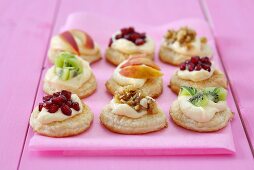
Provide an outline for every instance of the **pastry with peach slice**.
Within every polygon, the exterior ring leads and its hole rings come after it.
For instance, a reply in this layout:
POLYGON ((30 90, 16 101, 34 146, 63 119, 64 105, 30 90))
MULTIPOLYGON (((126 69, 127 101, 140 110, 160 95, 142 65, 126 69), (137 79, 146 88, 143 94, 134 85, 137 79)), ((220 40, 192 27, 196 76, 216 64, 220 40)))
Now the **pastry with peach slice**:
POLYGON ((143 56, 131 56, 131 57, 123 62, 119 65, 118 65, 110 79, 105 84, 108 91, 113 95, 114 95, 116 91, 124 87, 129 86, 133 86, 133 87, 141 89, 145 94, 155 98, 159 96, 162 92, 163 88, 162 83, 162 77, 163 73, 160 70, 159 66, 154 63, 153 61, 143 56))
POLYGON ((148 36, 144 33, 140 33, 136 31, 133 27, 126 27, 128 28, 123 28, 118 31, 114 34, 112 36, 109 43, 108 47, 106 50, 106 60, 114 65, 117 65, 121 63, 132 55, 145 54, 146 57, 153 60, 155 48, 155 44, 153 40, 148 36))
POLYGON ((90 63, 92 63, 102 58, 101 57, 99 46, 93 41, 93 40, 90 35, 83 31, 75 29, 71 29, 63 32, 59 34, 52 37, 49 50, 48 53, 49 60, 53 63, 54 63, 57 56, 62 52, 68 52, 74 55, 78 56, 83 59, 90 63))
POLYGON ((134 88, 132 86, 128 86, 118 91, 109 104, 104 107, 100 115, 100 120, 103 125, 109 130, 116 133, 127 134, 143 134, 158 131, 168 126, 167 119, 165 114, 158 106, 155 100, 151 97, 144 94, 142 90, 134 88))
POLYGON ((89 96, 90 95, 94 92, 95 92, 97 85, 95 77, 89 64, 87 61, 83 60, 78 57, 66 52, 62 53, 56 58, 55 63, 51 68, 49 68, 45 75, 43 90, 48 94, 52 94, 58 91, 63 90, 67 90, 78 95, 80 98, 84 98, 89 96))

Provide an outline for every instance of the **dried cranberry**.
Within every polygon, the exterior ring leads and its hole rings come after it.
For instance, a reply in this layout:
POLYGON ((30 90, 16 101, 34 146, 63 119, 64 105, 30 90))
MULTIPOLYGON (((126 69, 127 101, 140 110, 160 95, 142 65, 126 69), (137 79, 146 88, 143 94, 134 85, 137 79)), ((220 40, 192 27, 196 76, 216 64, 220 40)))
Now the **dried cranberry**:
POLYGON ((207 57, 202 57, 200 60, 203 62, 201 63, 205 63, 210 62, 209 58, 207 57))
POLYGON ((52 95, 48 95, 43 97, 43 102, 48 101, 53 97, 52 95))
POLYGON ((186 68, 186 64, 184 63, 183 62, 180 66, 180 70, 185 70, 186 68))
POLYGON ((119 34, 115 36, 115 39, 119 39, 122 38, 122 34, 119 34))
POLYGON ((140 36, 140 38, 145 39, 146 37, 146 33, 141 33, 140 36))
POLYGON ((41 111, 43 107, 43 103, 39 103, 39 109, 37 110, 41 111))
POLYGON ((207 70, 211 67, 205 64, 202 64, 202 68, 205 70, 207 70))
POLYGON ((111 38, 108 45, 110 47, 111 46, 113 42, 112 38, 111 38))
POLYGON ((193 71, 195 69, 195 65, 191 63, 188 65, 188 70, 191 71, 193 71))
POLYGON ((69 106, 65 104, 64 103, 61 107, 61 110, 64 115, 70 116, 72 112, 69 106))
POLYGON ((50 106, 48 110, 49 113, 54 113, 58 111, 59 107, 58 105, 54 104, 50 105, 50 106))
POLYGON ((58 97, 61 93, 62 92, 57 92, 53 94, 54 97, 58 97))
POLYGON ((134 28, 133 27, 129 27, 128 29, 128 33, 131 33, 135 32, 134 28))
POLYGON ((134 33, 130 35, 130 39, 134 41, 137 39, 141 38, 139 34, 138 33, 134 33))
POLYGON ((72 106, 72 101, 70 100, 68 100, 65 104, 70 107, 72 106))
POLYGON ((46 101, 45 103, 44 101, 43 107, 46 107, 44 108, 49 109, 52 104, 52 102, 50 101, 46 101))
POLYGON ((202 66, 198 64, 198 65, 195 66, 195 70, 198 71, 202 69, 202 66))
POLYGON ((197 64, 198 63, 200 58, 198 57, 191 57, 191 60, 190 60, 193 64, 197 64))
POLYGON ((78 111, 80 110, 79 103, 77 102, 73 102, 71 107, 75 110, 78 111))
POLYGON ((123 28, 122 27, 121 32, 123 35, 130 33, 128 31, 128 28, 123 28))
POLYGON ((61 105, 66 102, 66 97, 63 95, 61 95, 57 97, 53 97, 52 99, 52 103, 59 105, 61 105))
POLYGON ((141 45, 145 43, 146 42, 142 39, 136 39, 135 42, 136 45, 141 45))
POLYGON ((67 100, 70 100, 71 98, 71 92, 64 90, 62 90, 61 93, 61 95, 65 96, 67 100))

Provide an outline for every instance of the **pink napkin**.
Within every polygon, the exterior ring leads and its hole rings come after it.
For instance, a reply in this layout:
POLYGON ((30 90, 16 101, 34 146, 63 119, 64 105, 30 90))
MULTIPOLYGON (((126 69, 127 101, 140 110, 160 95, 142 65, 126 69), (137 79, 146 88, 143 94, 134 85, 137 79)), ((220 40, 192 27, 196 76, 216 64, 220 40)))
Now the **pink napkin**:
MULTIPOLYGON (((111 75, 114 69, 112 65, 108 64, 104 59, 92 65, 92 68, 95 74, 98 84, 97 92, 84 100, 94 113, 95 117, 91 128, 83 134, 74 137, 62 138, 54 138, 46 137, 35 134, 30 141, 30 146, 31 150, 50 151, 60 150, 67 154, 112 155, 170 155, 187 154, 191 155, 198 154, 231 154, 235 152, 234 143, 230 124, 222 130, 212 133, 198 133, 186 130, 175 125, 169 117, 169 109, 172 102, 176 99, 176 95, 172 93, 167 86, 171 76, 175 72, 176 67, 164 64, 158 60, 156 55, 156 63, 161 66, 164 76, 164 89, 163 93, 157 100, 158 104, 168 117, 169 123, 169 127, 158 132, 144 135, 124 135, 112 133, 99 124, 99 115, 103 107, 111 100, 112 96, 107 93, 104 85, 106 81, 111 75)), ((170 28, 176 28, 187 25, 195 29, 199 34, 207 37, 210 43, 214 48, 214 41, 208 25, 205 21, 196 19, 187 19, 156 27, 154 26, 147 26, 127 21, 115 21, 111 19, 100 16, 96 16, 83 13, 74 13, 68 17, 66 24, 61 31, 72 28, 76 28, 84 30, 89 33, 100 46, 103 53, 108 44, 111 34, 120 28, 126 26, 135 26, 136 30, 145 32, 155 39, 158 50, 163 34, 170 28)), ((216 49, 213 59, 217 66, 221 68, 221 66, 216 49)), ((230 91, 228 101, 229 106, 235 106, 230 91)), ((38 97, 41 98, 44 94, 40 92, 38 97)))

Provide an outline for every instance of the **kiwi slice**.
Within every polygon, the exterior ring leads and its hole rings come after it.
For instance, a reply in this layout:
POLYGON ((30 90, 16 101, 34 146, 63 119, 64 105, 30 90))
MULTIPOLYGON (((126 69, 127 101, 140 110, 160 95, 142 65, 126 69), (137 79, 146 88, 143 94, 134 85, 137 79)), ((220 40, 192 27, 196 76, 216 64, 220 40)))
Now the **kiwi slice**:
POLYGON ((81 62, 75 58, 66 58, 64 61, 63 67, 74 67, 80 75, 81 72, 82 74, 83 68, 81 62))
POLYGON ((55 63, 55 73, 63 80, 67 80, 72 78, 83 72, 83 69, 82 64, 74 55, 67 53, 62 53, 56 58, 55 63))
POLYGON ((194 105, 198 107, 204 107, 208 104, 209 98, 208 100, 207 94, 206 96, 203 92, 199 92, 197 93, 189 99, 189 103, 190 102, 194 105))
POLYGON ((70 70, 67 68, 63 68, 62 71, 62 73, 60 77, 62 80, 68 80, 70 75, 70 70))
POLYGON ((56 66, 61 68, 65 65, 64 64, 65 59, 70 58, 75 58, 72 54, 64 52, 62 54, 61 52, 57 58, 56 57, 55 64, 56 66))
POLYGON ((204 91, 206 95, 207 95, 209 99, 216 103, 220 101, 225 101, 227 96, 227 92, 224 88, 220 87, 209 87, 204 90, 204 91))
POLYGON ((185 96, 192 96, 196 94, 197 93, 197 89, 193 87, 183 86, 181 86, 180 93, 178 94, 185 96))

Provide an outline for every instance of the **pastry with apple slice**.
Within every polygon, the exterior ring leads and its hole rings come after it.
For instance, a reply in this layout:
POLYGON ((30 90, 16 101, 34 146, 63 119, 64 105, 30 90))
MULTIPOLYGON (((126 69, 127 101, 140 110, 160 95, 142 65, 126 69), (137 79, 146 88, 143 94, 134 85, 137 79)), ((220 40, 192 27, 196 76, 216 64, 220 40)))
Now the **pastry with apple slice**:
POLYGON ((113 34, 111 38, 107 49, 106 50, 106 60, 114 65, 117 65, 121 63, 125 60, 129 58, 130 56, 140 54, 145 54, 146 57, 152 59, 154 58, 155 46, 155 45, 154 41, 150 37, 145 34, 147 33, 140 33, 136 31, 133 27, 126 27, 128 28, 123 28, 118 31, 114 34, 113 34))
POLYGON ((80 58, 69 53, 63 52, 65 53, 60 53, 58 57, 56 58, 55 63, 52 67, 47 70, 44 81, 43 90, 48 94, 52 94, 58 91, 65 90, 71 91, 73 93, 77 94, 80 98, 84 98, 92 94, 96 89, 97 85, 95 77, 89 64, 87 61, 80 59, 80 58))
POLYGON ((203 57, 201 58, 197 56, 193 57, 190 58, 192 59, 187 60, 180 65, 178 70, 175 72, 171 78, 169 86, 174 93, 178 94, 178 93, 182 85, 183 86, 190 86, 201 89, 207 87, 220 87, 227 88, 227 80, 225 75, 217 68, 216 68, 214 63, 210 61, 211 60, 207 57, 203 57))
POLYGON ((113 95, 120 89, 127 86, 132 86, 135 88, 140 89, 147 95, 155 98, 159 96, 162 92, 163 88, 162 83, 162 76, 163 74, 160 69, 158 65, 157 65, 151 60, 143 55, 135 55, 137 56, 132 56, 128 59, 124 61, 119 65, 118 65, 110 79, 105 84, 108 91, 113 95))
POLYGON ((193 56, 208 57, 212 57, 212 50, 207 41, 206 37, 198 37, 196 31, 188 27, 182 27, 177 30, 171 29, 168 30, 165 35, 162 42, 159 53, 159 57, 163 62, 174 65, 178 65, 185 61, 185 60, 189 59, 193 56))
POLYGON ((182 86, 177 99, 173 103, 170 109, 170 115, 175 124, 189 130, 200 132, 211 132, 219 130, 227 126, 230 120, 233 119, 233 114, 228 106, 226 101, 227 95, 227 90, 221 87, 208 87, 204 89, 197 89, 193 87, 187 86, 182 86))
POLYGON ((102 58, 101 57, 99 46, 94 42, 90 35, 83 31, 76 29, 72 29, 63 32, 51 38, 50 47, 48 53, 49 60, 53 63, 54 63, 57 56, 62 52, 68 52, 79 57, 84 60, 90 63, 92 63, 97 61, 102 58))
POLYGON ((51 95, 47 95, 43 97, 43 102, 39 103, 38 107, 35 107, 31 115, 30 120, 30 125, 36 133, 46 136, 53 137, 65 137, 77 135, 85 131, 90 127, 93 120, 93 114, 87 105, 83 103, 77 95, 65 90, 62 90, 51 95))
POLYGON ((124 134, 141 134, 148 133, 161 130, 161 129, 166 128, 168 124, 166 116, 163 112, 158 106, 155 100, 151 97, 144 94, 143 91, 132 86, 128 86, 119 90, 115 95, 109 104, 104 107, 100 115, 100 120, 103 125, 112 132, 124 134))

